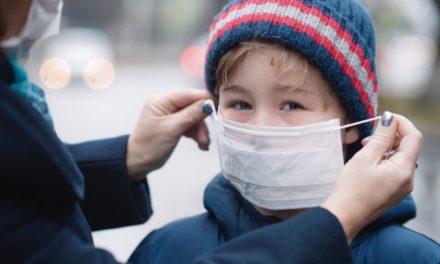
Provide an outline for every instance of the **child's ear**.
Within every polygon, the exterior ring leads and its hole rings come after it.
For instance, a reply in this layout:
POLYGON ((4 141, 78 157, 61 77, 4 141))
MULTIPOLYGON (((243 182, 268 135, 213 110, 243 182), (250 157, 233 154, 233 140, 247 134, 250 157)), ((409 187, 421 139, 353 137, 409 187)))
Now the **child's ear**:
POLYGON ((359 131, 356 127, 346 128, 344 135, 343 136, 343 143, 346 144, 351 144, 356 142, 359 138, 359 131))

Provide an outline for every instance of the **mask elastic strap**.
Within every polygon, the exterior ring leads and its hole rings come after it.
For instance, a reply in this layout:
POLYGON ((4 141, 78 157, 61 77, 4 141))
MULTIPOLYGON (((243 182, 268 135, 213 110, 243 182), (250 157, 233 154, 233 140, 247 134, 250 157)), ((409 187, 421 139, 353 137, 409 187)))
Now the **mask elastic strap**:
POLYGON ((360 121, 353 123, 348 124, 343 126, 341 126, 338 128, 342 130, 344 129, 360 125, 362 124, 371 122, 381 119, 382 116, 376 116, 376 117, 360 121))
POLYGON ((218 114, 214 104, 213 100, 210 99, 204 102, 205 105, 209 105, 212 111, 212 114, 211 115, 216 122, 218 119, 218 114))

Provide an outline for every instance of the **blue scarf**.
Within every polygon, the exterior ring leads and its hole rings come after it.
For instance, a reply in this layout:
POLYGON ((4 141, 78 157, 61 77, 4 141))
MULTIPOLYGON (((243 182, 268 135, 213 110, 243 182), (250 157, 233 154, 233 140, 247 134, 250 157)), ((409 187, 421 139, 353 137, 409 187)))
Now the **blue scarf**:
POLYGON ((13 59, 9 58, 10 63, 15 77, 15 81, 10 87, 26 100, 31 103, 34 108, 38 111, 52 128, 54 127, 52 118, 50 114, 43 89, 34 84, 30 82, 27 76, 25 69, 21 66, 13 59))

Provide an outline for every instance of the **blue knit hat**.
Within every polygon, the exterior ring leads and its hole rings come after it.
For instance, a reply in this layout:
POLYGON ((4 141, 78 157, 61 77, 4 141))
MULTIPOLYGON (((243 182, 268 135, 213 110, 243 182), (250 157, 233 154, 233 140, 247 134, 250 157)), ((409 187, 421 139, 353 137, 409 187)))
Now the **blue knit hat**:
MULTIPOLYGON (((205 67, 205 81, 208 89, 213 95, 216 85, 216 71, 221 57, 241 43, 247 41, 258 40, 280 44, 298 51, 319 69, 338 95, 352 121, 354 122, 374 117, 377 113, 378 95, 375 62, 375 32, 372 19, 362 6, 355 0, 231 0, 216 17, 210 27, 206 66, 205 67)), ((360 126, 360 137, 363 138, 371 134, 372 124, 368 123, 360 126)))

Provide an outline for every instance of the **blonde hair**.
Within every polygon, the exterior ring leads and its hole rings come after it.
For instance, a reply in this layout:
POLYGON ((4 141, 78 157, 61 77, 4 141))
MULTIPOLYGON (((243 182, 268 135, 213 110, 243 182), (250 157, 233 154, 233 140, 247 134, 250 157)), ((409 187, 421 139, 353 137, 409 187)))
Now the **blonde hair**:
POLYGON ((329 103, 334 103, 339 101, 337 96, 326 79, 323 76, 320 70, 308 62, 308 61, 304 56, 292 49, 286 47, 280 44, 257 41, 248 41, 242 43, 237 47, 228 51, 220 60, 216 72, 216 79, 217 81, 214 93, 219 94, 221 87, 228 83, 231 78, 239 72, 239 67, 249 53, 256 51, 273 50, 275 49, 280 51, 279 56, 271 58, 271 66, 275 67, 276 76, 278 76, 293 71, 298 74, 299 80, 298 86, 301 87, 308 82, 312 81, 316 81, 320 84, 319 90, 326 108, 329 103))

